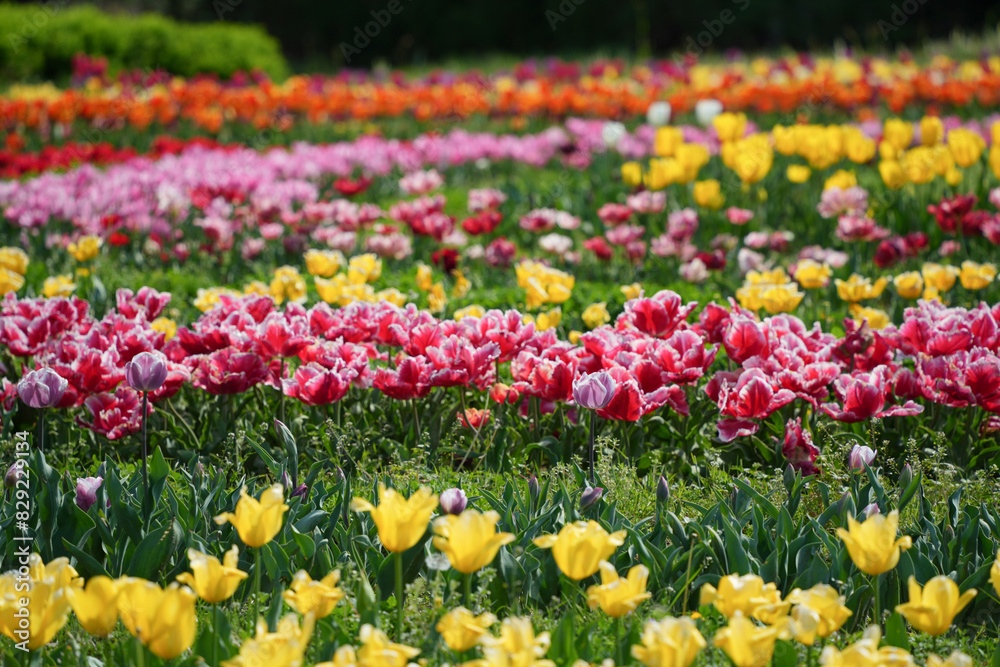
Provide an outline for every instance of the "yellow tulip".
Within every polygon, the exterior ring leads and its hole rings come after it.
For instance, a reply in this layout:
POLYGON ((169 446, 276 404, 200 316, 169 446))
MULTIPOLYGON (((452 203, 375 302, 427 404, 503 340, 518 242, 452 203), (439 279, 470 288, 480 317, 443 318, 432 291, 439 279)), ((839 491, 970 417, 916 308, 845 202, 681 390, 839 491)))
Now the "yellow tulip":
POLYGON ((931 182, 937 176, 939 160, 943 155, 932 148, 920 146, 905 152, 901 158, 901 166, 907 180, 913 183, 922 184, 931 182))
POLYGON ((606 302, 600 302, 589 305, 582 313, 581 317, 586 326, 591 329, 596 328, 610 321, 611 318, 606 306, 606 302))
POLYGON ((569 340, 573 345, 577 345, 581 336, 582 336, 582 332, 575 330, 571 330, 568 335, 569 340))
POLYGON ((896 539, 899 517, 898 510, 894 510, 887 515, 876 514, 868 518, 861 524, 852 517, 848 516, 848 529, 838 528, 836 533, 846 545, 853 562, 863 572, 870 575, 878 575, 892 570, 898 563, 901 551, 909 549, 913 544, 909 535, 896 539))
POLYGON ((311 249, 305 252, 304 257, 307 272, 314 276, 320 276, 328 278, 336 274, 345 263, 345 259, 343 255, 340 251, 332 250, 323 250, 311 249))
POLYGON ((808 166, 793 164, 787 167, 786 172, 786 176, 789 181, 793 183, 800 184, 806 182, 809 178, 811 174, 811 170, 808 166))
POLYGON ((845 281, 838 279, 835 282, 839 298, 845 301, 853 302, 880 297, 889 279, 885 277, 880 277, 873 283, 868 279, 858 274, 852 274, 849 279, 845 281))
POLYGON ((474 304, 458 309, 454 313, 453 320, 458 321, 466 317, 482 318, 486 312, 484 306, 474 304))
POLYGON ((697 176, 701 168, 708 163, 710 156, 707 147, 700 144, 681 144, 676 151, 675 160, 671 161, 672 171, 676 172, 676 181, 684 183, 693 181, 697 176))
POLYGON ((388 489, 380 483, 378 492, 379 502, 377 508, 363 498, 353 498, 350 508, 356 512, 369 512, 377 528, 380 540, 387 550, 394 553, 401 553, 416 545, 425 533, 432 514, 438 505, 438 497, 428 487, 422 487, 409 498, 405 498, 393 489, 388 489))
POLYGON ((270 285, 258 280, 254 280, 244 285, 243 290, 243 294, 248 295, 268 296, 269 297, 273 296, 270 285))
POLYGON ((886 328, 892 323, 888 313, 880 309, 868 307, 863 307, 856 303, 851 303, 848 309, 854 321, 860 324, 866 320, 870 328, 876 330, 880 330, 886 328))
POLYGON ((813 289, 825 287, 829 284, 832 273, 831 267, 824 263, 820 263, 810 259, 803 259, 798 262, 794 274, 795 280, 803 287, 807 289, 813 289))
POLYGON ((907 651, 894 647, 879 647, 881 640, 881 627, 874 625, 866 629, 862 638, 842 651, 831 644, 825 647, 820 657, 820 664, 824 667, 913 667, 915 663, 907 651))
POLYGON ((266 624, 262 619, 258 621, 255 636, 244 641, 237 656, 221 663, 223 667, 301 667, 314 627, 314 618, 307 614, 300 626, 297 618, 290 613, 280 620, 276 632, 269 632, 266 624))
POLYGON ((717 179, 708 179, 695 182, 693 186, 693 197, 696 203, 700 206, 714 210, 721 208, 725 202, 725 198, 721 192, 721 185, 717 179))
POLYGON ((637 565, 632 567, 625 578, 621 578, 612 564, 606 561, 600 561, 599 566, 602 583, 588 588, 587 593, 588 604, 592 610, 599 606, 609 617, 618 618, 635 610, 642 601, 650 598, 651 594, 646 591, 646 586, 649 574, 649 569, 642 565, 637 565))
POLYGON ((423 291, 429 291, 433 285, 433 276, 431 267, 423 263, 419 263, 417 267, 416 282, 418 288, 423 291))
POLYGON ((960 594, 958 586, 950 577, 940 575, 931 578, 923 588, 917 583, 915 577, 911 575, 908 580, 909 602, 897 606, 896 610, 916 629, 936 637, 946 632, 956 617, 978 594, 975 589, 970 589, 960 594))
POLYGON ((237 530, 241 540, 249 547, 260 547, 271 541, 282 527, 284 514, 290 507, 284 503, 282 485, 276 484, 263 491, 259 501, 248 495, 244 486, 234 514, 227 512, 213 518, 218 526, 230 522, 237 530))
POLYGON ((973 667, 974 663, 971 657, 955 649, 948 658, 943 660, 933 653, 929 655, 925 664, 928 667, 973 667))
POLYGON ((43 296, 48 298, 57 297, 67 297, 71 295, 77 286, 73 281, 71 275, 66 274, 50 277, 45 279, 42 290, 43 296))
POLYGON ((891 189, 901 189, 907 182, 907 177, 900 163, 895 160, 881 160, 878 165, 879 172, 884 184, 891 189))
POLYGON ((177 325, 175 321, 166 317, 158 317, 150 324, 150 328, 164 334, 165 342, 170 340, 177 334, 177 325))
POLYGON ((283 598, 291 607, 304 616, 311 613, 316 620, 321 619, 329 615, 337 604, 345 595, 343 591, 335 585, 340 581, 340 571, 336 570, 328 574, 322 579, 318 581, 313 580, 305 570, 299 570, 294 576, 289 590, 284 591, 283 598))
MULTIPOLYGON (((709 584, 704 584, 700 592, 699 606, 711 604, 727 618, 732 618, 738 612, 746 616, 753 616, 760 607, 773 606, 781 603, 781 595, 774 583, 765 583, 760 576, 753 574, 741 575, 727 575, 720 578, 718 588, 709 584)), ((785 606, 784 613, 787 614, 789 604, 785 606)))
POLYGON ((430 312, 437 313, 443 312, 447 304, 447 296, 442 282, 438 282, 433 285, 428 293, 428 308, 430 312))
POLYGON ((0 267, 8 270, 23 277, 26 272, 29 261, 28 255, 22 249, 14 247, 2 247, 0 250, 0 267))
POLYGON ((561 308, 557 307, 545 312, 539 313, 537 317, 534 320, 536 331, 545 331, 556 327, 560 324, 562 315, 561 308))
POLYGON ((817 637, 825 638, 837 631, 853 613, 845 605, 845 597, 841 595, 832 587, 826 584, 818 584, 807 590, 794 589, 787 598, 794 606, 791 615, 794 625, 794 635, 796 640, 806 645, 812 645, 817 637))
POLYGON ((872 139, 865 136, 860 130, 849 128, 844 130, 844 152, 850 161, 859 164, 869 163, 874 157, 876 152, 876 142, 872 139))
POLYGON ((783 155, 790 156, 796 154, 797 134, 796 126, 789 127, 777 125, 772 128, 771 134, 774 141, 775 150, 783 155))
POLYGON ((844 190, 857 185, 857 178, 853 171, 839 170, 826 179, 823 189, 826 190, 836 187, 844 190))
POLYGON ((488 628, 497 622, 497 617, 487 612, 477 616, 464 607, 457 607, 441 617, 436 628, 450 649, 459 653, 470 650, 486 637, 488 628))
POLYGON ((367 667, 405 667, 415 657, 421 653, 419 649, 404 645, 391 642, 384 632, 365 623, 360 630, 359 637, 362 644, 357 652, 358 664, 367 667))
POLYGON ((996 559, 990 571, 990 579, 999 597, 1000 595, 1000 550, 998 550, 996 559))
POLYGON ((716 116, 712 121, 720 142, 724 143, 736 141, 742 138, 746 129, 747 117, 744 113, 723 112, 716 116))
POLYGON ((945 180, 951 187, 957 187, 962 182, 964 175, 961 170, 954 168, 949 168, 944 175, 945 180))
POLYGON ((650 619, 645 622, 640 640, 642 645, 633 645, 631 649, 632 656, 647 667, 687 667, 692 664, 701 650, 706 647, 707 643, 692 619, 688 617, 675 618, 667 616, 658 621, 650 619))
POLYGON ((642 180, 642 170, 641 165, 637 162, 632 161, 622 164, 621 171, 622 179, 625 184, 631 187, 641 184, 642 180))
POLYGON ((285 301, 303 302, 306 298, 307 287, 304 279, 296 268, 289 266, 283 266, 275 270, 269 287, 271 295, 279 305, 285 301))
POLYGON ((657 157, 670 157, 674 156, 678 146, 683 143, 683 134, 681 128, 668 126, 662 126, 656 130, 654 141, 654 152, 657 157))
POLYGON ((921 144, 925 146, 932 146, 941 142, 944 136, 944 127, 940 118, 933 116, 925 116, 919 123, 921 138, 921 144))
POLYGON ((626 531, 619 531, 609 534, 597 521, 589 520, 566 524, 557 535, 544 535, 534 539, 534 544, 541 548, 551 548, 556 563, 562 572, 572 579, 580 580, 590 576, 598 571, 600 561, 608 559, 620 545, 624 544, 626 531))
POLYGON ((118 621, 118 604, 119 582, 102 575, 98 575, 90 578, 83 589, 68 589, 70 603, 77 619, 85 630, 90 634, 97 637, 105 637, 113 631, 118 621))
POLYGON ((177 581, 191 587, 202 600, 211 604, 219 603, 230 598, 242 582, 249 575, 238 568, 239 552, 237 545, 233 545, 220 562, 217 558, 190 548, 187 553, 191 569, 190 573, 185 572, 177 576, 177 581))
POLYGON ((0 267, 0 296, 5 295, 12 292, 16 292, 21 289, 25 283, 25 279, 19 274, 5 267, 0 267))
POLYGON ((444 515, 434 520, 434 534, 433 543, 436 548, 447 556, 453 567, 464 574, 470 574, 479 570, 491 563, 502 545, 508 544, 514 540, 514 534, 496 531, 496 526, 501 516, 495 510, 482 513, 470 508, 457 515, 444 515))
POLYGON ((451 274, 455 281, 452 290, 452 296, 455 298, 462 298, 466 296, 471 288, 472 284, 466 277, 464 273, 459 269, 454 269, 451 274))
POLYGON ((925 263, 920 270, 926 286, 935 290, 939 293, 946 292, 952 288, 960 273, 959 269, 953 266, 943 265, 932 263, 925 263))
POLYGON ((372 252, 351 257, 348 263, 348 282, 353 285, 375 282, 381 276, 382 270, 382 260, 372 252))
POLYGON ((15 570, 0 576, 0 633, 33 652, 52 641, 65 624, 71 609, 70 598, 70 589, 80 588, 84 583, 66 558, 57 558, 45 565, 37 552, 29 555, 27 582, 15 570), (25 609, 28 616, 23 615, 25 609))
POLYGON ((67 246, 68 253, 76 260, 81 262, 93 259, 98 255, 103 242, 100 237, 93 235, 88 235, 80 238, 77 242, 71 243, 67 246))
POLYGON ((954 160, 960 167, 967 168, 978 162, 986 146, 984 139, 977 132, 964 128, 956 128, 949 132, 947 138, 948 147, 954 160))
POLYGON ((884 126, 884 140, 900 151, 906 150, 911 144, 913 137, 913 128, 912 124, 897 118, 890 118, 885 121, 884 126))
POLYGON ((156 655, 165 660, 174 659, 193 645, 196 633, 196 617, 195 606, 197 597, 191 589, 176 582, 172 583, 165 589, 154 583, 140 579, 128 578, 120 580, 119 611, 123 623, 132 635, 136 637, 156 655))
POLYGON ((780 285, 774 285, 763 288, 760 292, 759 296, 761 304, 766 311, 771 314, 775 314, 789 312, 795 309, 801 302, 804 297, 804 293, 797 289, 798 285, 794 283, 788 283, 780 285))
POLYGON ((721 648, 737 667, 766 667, 772 660, 776 639, 785 638, 789 635, 789 619, 775 625, 760 628, 739 611, 730 620, 728 626, 718 631, 714 638, 714 646, 721 648))
POLYGON ((988 159, 991 170, 996 178, 1000 179, 1000 144, 994 143, 991 147, 989 152, 988 159))
POLYGON ((317 663, 314 667, 357 667, 358 662, 356 652, 353 646, 347 645, 338 648, 333 656, 333 660, 321 663, 317 663))
POLYGON ((521 617, 507 617, 502 623, 499 637, 484 636, 482 641, 485 664, 491 667, 504 667, 514 665, 518 667, 555 667, 555 662, 543 658, 551 643, 549 634, 544 632, 536 636, 532 627, 530 619, 521 617))
POLYGON ((633 283, 629 285, 624 285, 620 287, 620 290, 627 300, 636 299, 640 297, 643 291, 640 283, 633 283))
POLYGON ((906 299, 915 299, 919 298, 922 292, 924 285, 923 277, 918 271, 909 271, 898 275, 893 279, 893 283, 899 296, 906 299))
POLYGON ((981 264, 968 260, 962 263, 959 275, 959 279, 963 287, 970 290, 978 290, 987 287, 995 278, 997 274, 997 269, 995 265, 987 263, 981 264))

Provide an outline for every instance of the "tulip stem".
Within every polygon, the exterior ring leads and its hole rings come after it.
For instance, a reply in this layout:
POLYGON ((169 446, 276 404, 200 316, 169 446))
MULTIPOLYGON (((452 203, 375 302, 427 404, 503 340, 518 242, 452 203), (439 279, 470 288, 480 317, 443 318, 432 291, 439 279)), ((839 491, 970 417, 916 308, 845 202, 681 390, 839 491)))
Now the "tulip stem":
POLYGON ((142 413, 141 411, 143 437, 142 435, 142 462, 143 484, 143 491, 142 508, 144 521, 148 523, 150 516, 149 499, 150 493, 148 477, 148 442, 147 419, 148 392, 143 391, 142 413))
POLYGON ((135 639, 136 655, 136 663, 138 667, 144 667, 144 652, 142 642, 137 635, 135 639))
POLYGON ((396 626, 396 638, 397 642, 401 642, 404 616, 403 597, 403 552, 398 552, 394 555, 395 565, 395 592, 397 609, 396 626))
POLYGON ((625 663, 621 648, 621 639, 622 621, 620 617, 616 617, 613 622, 614 626, 614 639, 615 643, 614 648, 615 664, 620 667, 625 663))
POLYGON ((219 604, 213 604, 213 629, 214 637, 213 637, 211 653, 212 658, 211 667, 218 667, 218 654, 219 632, 219 604))
POLYGON ((418 411, 416 401, 415 399, 410 399, 414 420, 415 428, 415 447, 419 447, 421 436, 421 429, 418 411))
POLYGON ((280 366, 279 377, 280 405, 279 403, 280 416, 281 422, 286 423, 285 410, 285 394, 283 388, 282 380, 284 379, 285 359, 282 357, 280 366))
POLYGON ((251 622, 251 632, 255 628, 259 618, 260 602, 261 578, 262 557, 261 550, 264 547, 258 547, 255 552, 256 556, 254 566, 254 611, 251 622))
POLYGON ((464 574, 463 589, 463 605, 472 612, 471 605, 472 574, 470 573, 464 574))
POLYGON ((596 410, 591 410, 591 414, 589 440, 589 461, 590 479, 591 485, 595 485, 595 438, 596 416, 596 410))
POLYGON ((882 616, 881 611, 880 586, 880 575, 876 575, 872 577, 872 583, 874 590, 874 622, 881 627, 882 616))
POLYGON ((44 416, 45 412, 44 409, 40 409, 39 412, 38 439, 38 448, 40 452, 44 452, 44 416))

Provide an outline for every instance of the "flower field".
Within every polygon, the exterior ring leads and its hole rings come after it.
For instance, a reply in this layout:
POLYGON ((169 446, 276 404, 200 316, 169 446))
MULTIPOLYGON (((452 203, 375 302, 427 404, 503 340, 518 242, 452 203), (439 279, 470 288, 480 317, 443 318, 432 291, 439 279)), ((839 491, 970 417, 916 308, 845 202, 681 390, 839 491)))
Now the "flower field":
POLYGON ((81 59, 70 87, 18 85, 0 96, 0 293, 0 404, 4 471, 0 592, 3 664, 420 667, 776 665, 1000 667, 1000 169, 1000 61, 797 55, 720 63, 528 60, 505 72, 308 76, 273 82, 263 74, 183 78, 152 72, 107 73, 100 62, 81 59))

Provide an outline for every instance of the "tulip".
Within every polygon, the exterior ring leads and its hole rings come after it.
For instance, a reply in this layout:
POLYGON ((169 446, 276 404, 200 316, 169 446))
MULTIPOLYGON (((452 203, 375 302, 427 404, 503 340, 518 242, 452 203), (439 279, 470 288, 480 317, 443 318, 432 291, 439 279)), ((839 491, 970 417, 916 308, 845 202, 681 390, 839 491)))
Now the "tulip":
POLYGON ((189 548, 187 554, 190 563, 191 573, 185 572, 177 576, 177 581, 192 588, 201 599, 211 604, 222 602, 230 598, 248 574, 239 569, 239 551, 237 546, 233 545, 220 562, 218 558, 189 548))
POLYGON ((871 503, 862 510, 862 514, 867 518, 877 514, 882 513, 877 503, 871 503))
POLYGON ((875 515, 860 523, 852 517, 848 517, 848 529, 839 528, 836 533, 845 543, 852 560, 861 571, 871 575, 878 575, 892 570, 897 564, 901 553, 912 546, 912 541, 909 535, 896 539, 899 516, 898 510, 894 510, 887 515, 875 515))
POLYGON ((609 322, 611 318, 606 306, 606 302, 600 302, 592 304, 585 309, 581 315, 583 322, 589 329, 593 329, 609 322))
POLYGON ((664 506, 670 499, 670 488, 666 479, 661 474, 656 486, 656 494, 657 502, 664 506))
POLYGON ((538 479, 536 475, 532 475, 528 481, 528 490, 532 508, 537 508, 538 503, 541 491, 541 487, 538 479))
POLYGON ((557 565, 564 574, 574 580, 580 580, 590 576, 598 571, 600 561, 608 559, 620 545, 624 544, 626 531, 617 531, 610 534, 596 521, 579 521, 565 525, 557 535, 544 535, 534 539, 534 544, 541 548, 551 548, 557 565))
POLYGON ((166 380, 168 372, 167 361, 163 354, 158 352, 141 352, 130 361, 125 364, 125 378, 128 385, 137 391, 146 392, 158 390, 166 380))
POLYGON ((642 565, 632 567, 625 578, 621 578, 612 564, 606 561, 600 561, 599 567, 602 583, 588 588, 587 593, 588 604, 592 610, 599 606, 609 617, 618 618, 630 612, 634 611, 641 602, 650 598, 651 594, 646 591, 646 584, 649 574, 648 569, 642 565))
POLYGON ((632 645, 631 650, 632 656, 647 667, 689 667, 694 661, 701 650, 708 644, 698 630, 694 621, 688 617, 675 618, 668 616, 658 621, 651 619, 646 621, 641 636, 641 645, 632 645))
POLYGON ((544 632, 536 636, 529 618, 519 617, 507 617, 502 623, 499 637, 485 636, 482 641, 485 663, 489 665, 520 665, 524 667, 555 667, 554 661, 542 659, 551 644, 549 633, 544 632))
POLYGON ((77 619, 86 632, 96 637, 105 637, 113 631, 118 621, 118 596, 120 588, 119 582, 102 575, 97 575, 87 580, 85 587, 79 589, 71 588, 67 589, 70 604, 77 619))
POLYGON ((17 643, 25 643, 29 651, 38 650, 51 641, 67 622, 70 609, 69 590, 81 587, 83 582, 66 558, 58 558, 45 565, 37 553, 29 555, 27 569, 29 582, 15 570, 0 576, 0 632, 17 643), (21 623, 26 611, 27 626, 21 623))
POLYGON ((894 285, 898 294, 903 298, 908 299, 916 299, 920 297, 924 287, 924 282, 923 277, 920 272, 915 271, 911 271, 897 275, 893 280, 894 285))
MULTIPOLYGON (((599 371, 578 377, 573 383, 573 397, 579 406, 594 411, 604 408, 609 404, 614 395, 616 387, 615 381, 607 371, 599 371)), ((596 422, 596 413, 592 411, 589 438, 590 483, 595 483, 594 445, 596 422)))
POLYGON ((22 401, 30 407, 38 409, 53 407, 59 403, 68 387, 68 381, 50 368, 46 367, 41 369, 30 371, 24 375, 17 385, 17 392, 22 401))
POLYGON ((370 665, 374 667, 405 667, 420 653, 419 649, 397 643, 392 643, 384 632, 365 623, 360 629, 359 636, 362 645, 357 652, 357 665, 370 665))
POLYGON ((440 494, 439 501, 441 508, 446 514, 457 515, 461 514, 466 508, 468 500, 464 491, 459 488, 449 488, 440 494))
MULTIPOLYGON (((265 664, 271 667, 297 667, 303 664, 305 653, 314 628, 314 619, 307 615, 302 621, 301 626, 294 614, 290 614, 279 620, 276 632, 269 632, 267 624, 261 619, 256 623, 256 635, 244 641, 237 656, 222 663, 222 667, 258 667, 265 664)), ((342 647, 337 656, 353 658, 348 662, 339 663, 337 665, 360 664, 353 655, 348 656, 350 647, 342 647)), ((405 659, 399 666, 405 665, 405 659)))
POLYGON ((826 584, 818 584, 807 590, 794 589, 787 598, 794 606, 792 611, 795 639, 801 643, 811 647, 817 637, 825 638, 837 631, 853 613, 845 605, 845 597, 841 595, 832 587, 826 584))
POLYGON ((86 478, 78 478, 77 482, 75 502, 80 509, 86 512, 97 502, 97 492, 103 482, 103 477, 88 477, 86 478))
POLYGON ((766 627, 759 627, 738 611, 728 625, 715 635, 714 644, 717 648, 721 648, 737 667, 765 667, 772 660, 776 640, 785 637, 788 633, 788 618, 784 619, 786 622, 766 627))
POLYGON ((345 595, 342 589, 336 586, 340 579, 340 571, 336 570, 328 574, 322 579, 318 581, 313 580, 305 570, 300 570, 294 575, 290 588, 283 593, 283 598, 291 607, 304 616, 311 613, 316 620, 321 619, 329 615, 337 604, 345 595))
POLYGON ((972 658, 958 650, 954 650, 945 661, 934 654, 929 655, 924 667, 973 667, 975 663, 973 662, 972 658))
POLYGON ((581 511, 585 511, 596 504, 601 498, 603 494, 603 488, 599 487, 589 487, 581 494, 580 503, 580 507, 581 511))
POLYGON ((7 489, 14 489, 17 483, 24 475, 23 469, 24 467, 23 459, 14 462, 8 469, 4 478, 4 484, 7 489))
POLYGON ((447 645, 451 650, 460 653, 470 650, 486 637, 488 628, 497 622, 497 617, 490 613, 486 613, 476 616, 464 607, 458 607, 441 617, 436 627, 447 645))
MULTIPOLYGON (((440 551, 446 555, 454 568, 465 575, 470 575, 486 566, 494 560, 500 547, 513 541, 514 534, 497 531, 496 527, 501 515, 494 511, 482 513, 470 508, 458 515, 448 514, 434 520, 434 532, 433 545, 440 551)), ((466 581, 467 589, 471 580, 467 576, 466 581)))
POLYGON ((850 453, 849 462, 850 468, 854 471, 864 470, 865 466, 870 466, 874 461, 878 452, 867 446, 863 445, 855 444, 850 453))
POLYGON ((999 597, 1000 595, 1000 550, 998 550, 996 559, 991 568, 990 573, 990 579, 999 597))
POLYGON ((741 575, 727 575, 722 577, 717 588, 709 584, 704 584, 700 593, 700 606, 712 604, 724 615, 731 619, 738 613, 748 616, 756 616, 759 609, 766 613, 776 608, 791 603, 782 603, 780 593, 774 583, 765 583, 760 576, 753 574, 741 575))
POLYGON ((165 589, 151 582, 135 578, 120 579, 119 610, 123 623, 132 635, 136 637, 157 656, 165 660, 176 658, 193 644, 196 633, 196 616, 195 605, 197 597, 191 589, 174 582, 165 589))
POLYGON ((395 554, 395 569, 397 608, 396 631, 397 638, 401 636, 403 621, 403 590, 402 553, 416 545, 426 532, 428 523, 434 510, 438 505, 438 498, 428 487, 422 487, 408 499, 402 497, 399 493, 380 484, 378 492, 380 504, 376 507, 363 498, 353 498, 350 508, 356 512, 369 512, 377 528, 380 541, 387 550, 395 554))
POLYGON ((660 127, 666 125, 670 121, 672 110, 670 103, 666 101, 657 101, 650 104, 647 110, 647 123, 654 127, 660 127))
POLYGON ((713 99, 706 99, 696 102, 695 109, 696 118, 699 124, 705 127, 712 123, 716 116, 723 112, 723 106, 720 101, 713 99))
POLYGON ((603 124, 601 131, 601 137, 603 141, 608 147, 613 148, 627 135, 627 131, 625 127, 622 123, 614 121, 608 121, 603 124))
POLYGON ((970 589, 960 594, 958 586, 951 578, 941 575, 932 577, 922 589, 912 574, 908 580, 909 602, 897 606, 896 611, 902 615, 913 627, 934 637, 938 637, 947 631, 956 617, 975 597, 978 591, 970 589))

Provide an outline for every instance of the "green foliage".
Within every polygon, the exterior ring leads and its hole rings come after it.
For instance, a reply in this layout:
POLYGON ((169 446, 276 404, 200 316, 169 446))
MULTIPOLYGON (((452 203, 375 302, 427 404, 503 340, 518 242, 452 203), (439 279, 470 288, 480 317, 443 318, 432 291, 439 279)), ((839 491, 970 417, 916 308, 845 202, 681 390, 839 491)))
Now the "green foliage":
POLYGON ((223 24, 184 24, 151 13, 135 16, 107 14, 90 5, 68 6, 62 2, 26 5, 0 4, 0 80, 61 79, 71 74, 73 56, 80 53, 107 58, 110 70, 133 69, 148 71, 162 69, 177 75, 216 74, 225 78, 238 71, 262 70, 276 79, 287 75, 287 66, 276 41, 258 26, 223 24))

